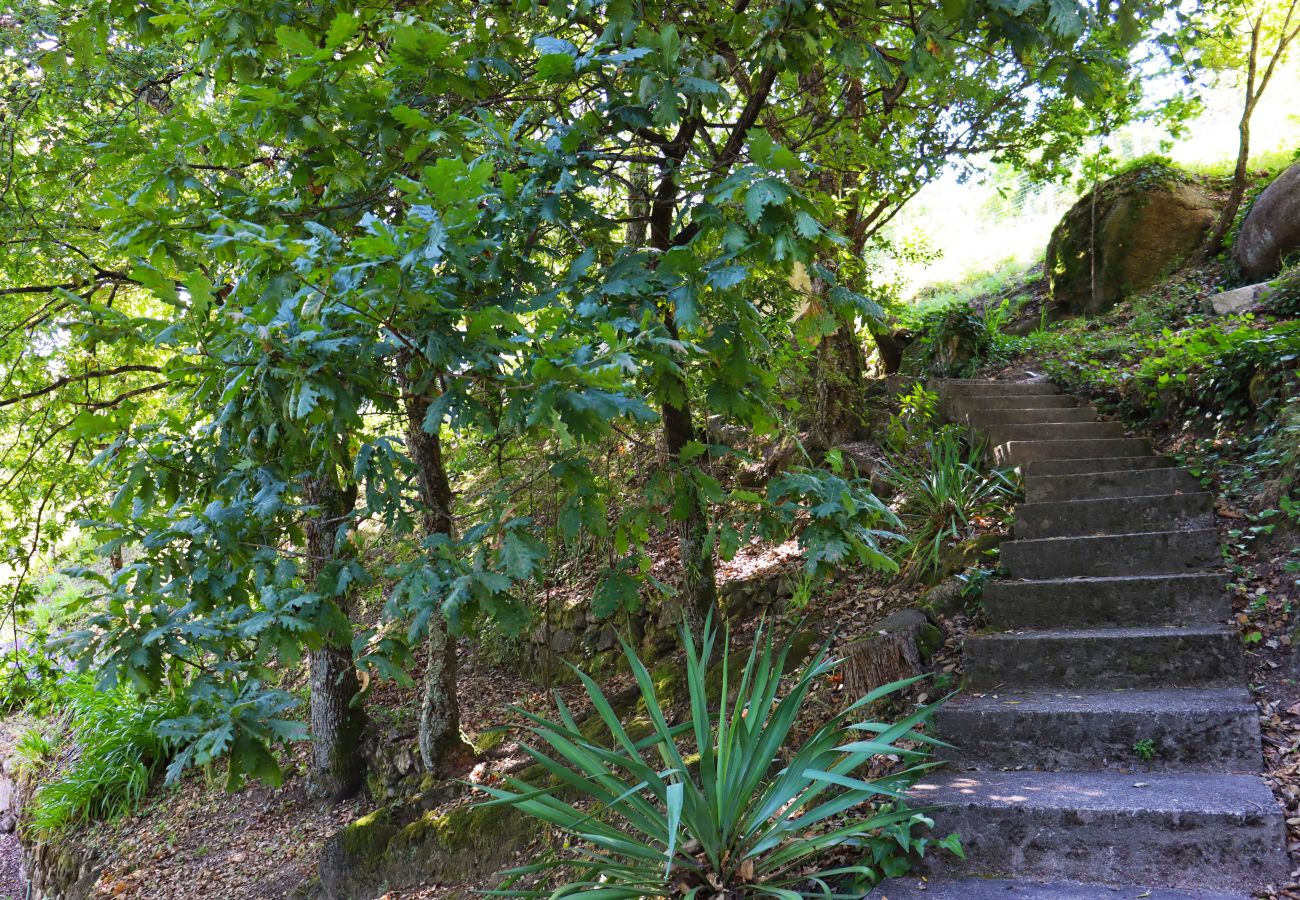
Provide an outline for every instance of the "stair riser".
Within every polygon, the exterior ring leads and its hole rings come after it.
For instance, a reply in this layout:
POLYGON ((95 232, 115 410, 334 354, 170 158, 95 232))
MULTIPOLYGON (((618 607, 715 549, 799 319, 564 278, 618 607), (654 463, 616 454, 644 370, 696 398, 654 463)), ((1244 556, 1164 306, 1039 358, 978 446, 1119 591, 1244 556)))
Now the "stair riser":
POLYGON ((1272 883, 1281 885, 1286 881, 1284 829, 1281 813, 1273 810, 1238 815, 1183 813, 1172 816, 1165 811, 1129 810, 1118 812, 973 807, 951 807, 933 815, 936 834, 960 833, 966 857, 964 861, 947 854, 928 854, 921 869, 949 874, 1052 878, 1120 883, 1147 882, 1158 885, 1193 885, 1210 890, 1242 891, 1272 883))
POLYGON ((1060 389, 1053 384, 1045 381, 1027 382, 1009 382, 975 381, 963 382, 955 380, 935 380, 929 384, 929 389, 936 391, 942 396, 955 397, 970 397, 1032 395, 1061 395, 1060 389))
POLYGON ((1002 564, 1013 578, 1034 579, 1167 574, 1178 574, 1213 567, 1221 562, 1217 533, 1212 529, 1126 534, 1097 537, 1051 538, 1036 540, 1018 540, 1002 544, 1000 551, 1002 564))
POLYGON ((1088 423, 1097 421, 1097 413, 1090 407, 1066 407, 1062 408, 999 409, 995 410, 971 410, 963 416, 963 420, 978 428, 1000 425, 1022 425, 1068 423, 1088 423))
POLYGON ((946 759, 963 768, 1002 768, 1011 764, 1037 770, 1090 770, 1231 773, 1248 774, 1259 770, 1261 755, 1257 709, 1248 701, 1238 707, 1187 711, 1027 711, 1015 706, 966 710, 951 705, 940 710, 935 720, 938 734, 958 749, 944 753, 946 759), (1149 762, 1141 759, 1132 748, 1144 739, 1154 742, 1156 752, 1149 762))
POLYGON ((1158 635, 1117 639, 1112 636, 1082 635, 1011 639, 999 636, 967 637, 964 648, 967 687, 972 691, 1082 689, 1095 690, 1203 685, 1236 685, 1244 678, 1243 655, 1236 634, 1225 628, 1222 632, 1158 635))
POLYGON ((1123 580, 1109 579, 1041 582, 991 581, 984 587, 983 600, 990 628, 997 630, 1152 626, 1206 624, 1226 621, 1231 616, 1231 604, 1226 589, 1227 578, 1214 572, 1188 577, 1123 580))
POLYGON ((1162 456, 1138 456, 1136 457, 1114 457, 1091 459, 1051 460, 1047 459, 1031 461, 1024 465, 1023 470, 1026 478, 1033 478, 1108 472, 1123 472, 1143 470, 1174 468, 1175 464, 1170 458, 1162 456))
POLYGON ((1110 422, 1078 422, 1076 423, 996 425, 982 429, 991 446, 1000 446, 1010 442, 1065 441, 1124 438, 1124 429, 1120 423, 1110 422))
POLYGON ((1016 395, 973 397, 969 396, 949 396, 940 398, 944 408, 966 413, 978 410, 1017 409, 1050 409, 1079 407, 1079 403, 1075 398, 1063 395, 1038 394, 1040 395, 1016 395))
POLYGON ((1138 531, 1169 531, 1181 528, 1207 528, 1213 526, 1213 496, 1207 493, 1066 502, 1021 504, 1015 510, 1015 536, 1019 539, 1034 539, 1075 536, 1120 534, 1138 531))
POLYGON ((1026 503, 1056 503, 1075 500, 1095 500, 1177 493, 1196 493, 1202 491, 1200 484, 1185 470, 1180 468, 1159 468, 1150 470, 1120 471, 1051 476, 1027 475, 1026 480, 1026 503))
POLYGON ((1045 459, 1069 459, 1139 456, 1151 453, 1150 443, 1145 439, 1123 438, 1103 438, 1099 439, 1017 441, 995 447, 993 457, 998 465, 1023 465, 1033 461, 1045 459))

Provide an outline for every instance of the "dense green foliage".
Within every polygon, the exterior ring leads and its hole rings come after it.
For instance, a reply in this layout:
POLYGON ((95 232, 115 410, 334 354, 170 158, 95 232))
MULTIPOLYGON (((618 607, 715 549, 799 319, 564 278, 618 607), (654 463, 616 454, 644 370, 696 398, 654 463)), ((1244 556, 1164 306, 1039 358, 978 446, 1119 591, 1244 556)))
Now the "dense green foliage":
POLYGON ((947 166, 986 152, 1042 174, 1061 173, 1090 132, 1130 115, 1139 92, 1131 53, 1160 4, 977 0, 918 7, 912 3, 702 2, 418 2, 401 6, 229 0, 22 2, 5 14, 0 88, 15 112, 5 117, 0 259, 4 547, 19 566, 9 582, 12 624, 21 631, 35 601, 28 570, 88 537, 100 550, 78 574, 94 586, 82 625, 61 644, 102 682, 179 704, 166 726, 180 767, 228 758, 232 787, 247 774, 277 782, 276 746, 305 735, 292 682, 305 656, 312 673, 310 720, 330 796, 354 791, 363 708, 354 668, 402 680, 419 649, 448 656, 451 684, 426 684, 427 725, 456 735, 453 633, 472 626, 522 631, 557 548, 597 544, 592 614, 628 617, 669 605, 699 624, 715 607, 714 564, 753 538, 799 538, 814 571, 853 560, 887 569, 892 520, 864 480, 809 468, 747 491, 718 474, 742 449, 711 437, 711 419, 768 442, 809 426, 801 398, 782 392, 785 361, 860 371, 857 328, 879 324, 863 251, 907 199, 947 166), (610 463, 631 444, 662 450, 636 483, 610 463), (652 577, 650 542, 667 533, 677 537, 672 584, 652 577), (383 581, 387 606, 378 622, 356 620, 358 594, 383 581), (360 537, 376 530, 412 552, 376 565, 360 537))
MULTIPOLYGON (((903 792, 926 767, 932 740, 915 729, 931 717, 935 705, 925 706, 893 725, 858 719, 875 704, 918 679, 883 685, 820 724, 798 745, 791 744, 802 707, 813 687, 840 664, 822 648, 782 689, 782 674, 795 664, 789 643, 776 648, 771 632, 761 628, 742 666, 725 636, 715 661, 716 633, 709 627, 698 644, 688 630, 681 633, 686 652, 683 690, 689 697, 689 711, 681 723, 670 725, 663 706, 668 701, 632 648, 623 646, 647 715, 646 733, 630 734, 594 681, 578 673, 611 739, 602 743, 583 734, 563 702, 556 721, 521 710, 537 746, 528 751, 552 782, 573 792, 576 806, 552 787, 509 778, 505 787, 483 787, 496 804, 511 804, 574 838, 575 857, 547 860, 509 873, 517 877, 561 869, 567 880, 557 891, 502 890, 504 896, 597 896, 615 898, 694 896, 711 891, 795 900, 802 897, 858 897, 884 874, 901 874, 908 852, 924 853, 931 839, 911 834, 915 826, 931 824, 922 809, 908 809, 903 792), (872 760, 889 755, 902 759, 904 767, 873 781, 856 774, 872 760), (828 866, 828 855, 847 846, 861 862, 828 866)), ((942 843, 959 849, 951 837, 942 843)))

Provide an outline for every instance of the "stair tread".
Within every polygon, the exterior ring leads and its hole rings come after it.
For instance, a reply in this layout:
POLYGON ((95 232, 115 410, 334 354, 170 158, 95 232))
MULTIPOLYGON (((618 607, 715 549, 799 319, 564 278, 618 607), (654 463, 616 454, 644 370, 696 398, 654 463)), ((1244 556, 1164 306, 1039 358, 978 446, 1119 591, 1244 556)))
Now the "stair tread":
POLYGON ((1172 498, 1194 497, 1199 498, 1213 498, 1213 492, 1201 490, 1191 491, 1181 491, 1173 490, 1118 497, 1107 497, 1095 498, 1083 497, 1067 500, 1023 502, 1016 505, 1017 511, 1026 507, 1048 506, 1055 507, 1066 505, 1093 504, 1112 504, 1144 502, 1151 503, 1172 498))
POLYGON ((1269 788, 1258 775, 1187 773, 1048 772, 1026 771, 958 772, 941 771, 919 781, 910 792, 914 800, 927 804, 1029 809, 1058 809, 1095 812, 1123 812, 1133 810, 1176 814, 1182 812, 1229 816, 1238 815, 1282 814, 1269 788))
POLYGON ((1150 471, 1177 467, 1175 462, 1167 456, 1153 454, 1144 456, 1126 457, 1106 457, 1082 458, 1067 460, 1030 460, 1022 465, 1026 478, 1065 477, 1071 475, 1094 475, 1120 471, 1150 471))
POLYGON ((1248 900, 1249 894, 1230 894, 1189 891, 1143 886, 1117 886, 1076 882, 972 878, 938 879, 906 877, 881 882, 868 897, 872 900, 997 900, 1004 898, 1031 900, 1154 900, 1248 900))
POLYGON ((1007 691, 971 693, 954 698, 945 707, 951 709, 999 709, 1094 712, 1099 714, 1120 711, 1201 711, 1209 708, 1256 707, 1246 687, 1192 687, 1161 689, 1128 689, 1097 691, 1070 690, 1066 691, 1007 691))
POLYGON ((1222 579, 1222 575, 1212 572, 1179 572, 1175 573, 1152 575, 1116 575, 1094 576, 1073 576, 1053 578, 1029 579, 1001 578, 1000 583, 1008 585, 1047 585, 1093 583, 1104 585, 1108 583, 1131 584, 1150 582, 1207 580, 1217 578, 1222 579))
POLYGON ((1049 542, 1107 541, 1112 541, 1123 538, 1137 538, 1183 534, 1193 534, 1199 532, 1208 532, 1217 535, 1217 531, 1210 527, 1198 527, 1194 528, 1158 529, 1141 530, 1103 535, 1073 536, 1042 538, 1019 539, 1008 543, 1031 544, 1039 544, 1049 542))
POLYGON ((1153 626, 1148 625, 1094 628, 1037 629, 1002 631, 970 635, 966 640, 1008 640, 1025 639, 1040 640, 1046 638, 1073 639, 1090 639, 1137 640, 1165 636, 1219 635, 1232 630, 1232 626, 1218 623, 1198 625, 1153 626))

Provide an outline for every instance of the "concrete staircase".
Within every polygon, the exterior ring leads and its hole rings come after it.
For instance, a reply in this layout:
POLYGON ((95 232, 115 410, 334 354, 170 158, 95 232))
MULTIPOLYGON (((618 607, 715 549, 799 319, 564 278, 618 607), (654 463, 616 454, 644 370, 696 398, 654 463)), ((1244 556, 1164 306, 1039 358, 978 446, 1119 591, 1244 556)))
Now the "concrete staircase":
POLYGON ((1246 689, 1241 643, 1231 625, 1211 498, 1188 473, 1046 382, 947 381, 937 383, 944 412, 988 436, 998 462, 1020 466, 1025 476, 1026 501, 1016 509, 1015 539, 1001 546, 1006 577, 989 583, 984 594, 990 631, 965 641, 965 690, 937 714, 936 731, 955 746, 947 766, 916 786, 916 800, 946 807, 936 817, 936 835, 959 832, 968 859, 941 853, 927 860, 928 881, 915 876, 880 885, 871 898, 1128 898, 1255 897, 1262 888, 1288 882, 1284 815, 1258 774, 1262 761, 1257 709, 1246 689), (1148 762, 1134 749, 1139 743, 1153 752, 1148 762))

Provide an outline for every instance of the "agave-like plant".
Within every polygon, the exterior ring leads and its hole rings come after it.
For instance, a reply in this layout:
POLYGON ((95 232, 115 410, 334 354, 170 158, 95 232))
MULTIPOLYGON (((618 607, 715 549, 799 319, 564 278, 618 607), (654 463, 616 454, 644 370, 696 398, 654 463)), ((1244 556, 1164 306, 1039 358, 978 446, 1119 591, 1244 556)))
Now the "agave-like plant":
POLYGON ((906 571, 914 576, 924 575, 938 567, 944 549, 950 541, 961 539, 976 516, 1005 509, 1012 503, 1019 492, 1019 487, 1010 470, 998 469, 986 472, 972 461, 980 457, 982 449, 977 445, 965 450, 956 429, 940 430, 929 442, 920 460, 903 457, 884 465, 885 476, 904 498, 899 514, 907 534, 907 544, 904 549, 906 571))
POLYGON ((884 858, 899 863, 898 849, 924 852, 928 839, 911 837, 913 828, 929 826, 928 808, 908 808, 904 791, 929 767, 931 738, 915 730, 938 705, 930 705, 892 724, 858 720, 874 703, 919 679, 902 680, 876 688, 821 724, 799 747, 792 746, 793 728, 811 688, 843 662, 829 658, 825 647, 783 686, 791 649, 788 642, 775 649, 771 631, 761 626, 737 680, 727 638, 716 671, 709 677, 716 631, 707 624, 699 644, 682 628, 689 709, 686 720, 670 726, 654 679, 630 646, 623 647, 644 702, 650 733, 639 740, 630 735, 595 681, 578 672, 610 740, 599 742, 584 735, 569 708, 557 697, 558 721, 517 709, 539 745, 526 748, 547 775, 548 784, 531 784, 516 778, 481 789, 495 797, 483 805, 511 805, 567 834, 572 853, 509 871, 498 896, 620 898, 703 897, 857 897, 881 875, 877 863, 884 858), (885 754, 898 761, 893 772, 872 781, 857 775, 868 762, 885 754), (559 888, 525 889, 517 886, 526 876, 553 875, 559 870, 565 882, 559 888), (854 857, 847 863, 830 861, 847 853, 854 857))

